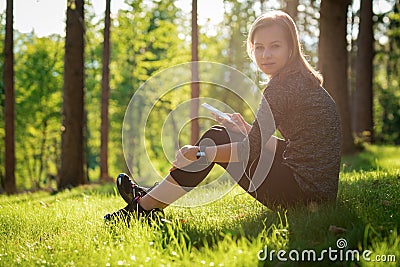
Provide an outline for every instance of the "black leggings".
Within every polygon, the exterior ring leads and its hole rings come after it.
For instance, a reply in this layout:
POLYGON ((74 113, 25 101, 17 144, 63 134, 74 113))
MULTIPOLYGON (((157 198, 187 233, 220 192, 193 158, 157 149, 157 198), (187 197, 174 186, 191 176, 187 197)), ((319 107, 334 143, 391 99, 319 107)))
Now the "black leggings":
MULTIPOLYGON (((284 141, 277 139, 278 141, 274 157, 271 168, 263 173, 264 177, 261 184, 254 191, 251 180, 257 167, 259 158, 252 163, 250 163, 244 168, 244 163, 239 162, 235 163, 217 163, 225 169, 237 182, 241 187, 260 202, 266 206, 273 209, 279 206, 286 208, 298 204, 303 204, 307 203, 308 198, 299 187, 294 177, 293 172, 290 168, 282 163, 282 155, 285 149, 286 144, 284 141)), ((208 146, 226 144, 228 143, 242 141, 244 137, 242 134, 228 132, 225 127, 219 126, 214 126, 205 132, 196 145, 208 146)), ((195 187, 204 180, 213 167, 215 163, 210 163, 207 167, 191 166, 198 170, 193 172, 177 169, 171 172, 171 176, 175 179, 178 184, 185 188, 191 189, 195 187)), ((201 160, 198 160, 191 165, 202 164, 201 160)))

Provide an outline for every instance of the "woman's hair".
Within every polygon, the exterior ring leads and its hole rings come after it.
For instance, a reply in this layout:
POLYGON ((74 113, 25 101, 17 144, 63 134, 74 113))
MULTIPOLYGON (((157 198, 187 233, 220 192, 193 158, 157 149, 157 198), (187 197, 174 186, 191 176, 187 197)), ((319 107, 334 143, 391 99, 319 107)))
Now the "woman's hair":
POLYGON ((274 25, 279 25, 284 31, 286 37, 291 51, 289 60, 286 66, 296 66, 300 65, 302 73, 306 72, 311 74, 320 85, 323 83, 323 79, 322 75, 311 66, 303 55, 301 46, 298 35, 298 31, 295 23, 291 17, 286 13, 281 11, 273 10, 260 16, 255 20, 250 29, 247 39, 247 53, 252 60, 255 61, 254 54, 254 37, 255 33, 258 29, 274 25))

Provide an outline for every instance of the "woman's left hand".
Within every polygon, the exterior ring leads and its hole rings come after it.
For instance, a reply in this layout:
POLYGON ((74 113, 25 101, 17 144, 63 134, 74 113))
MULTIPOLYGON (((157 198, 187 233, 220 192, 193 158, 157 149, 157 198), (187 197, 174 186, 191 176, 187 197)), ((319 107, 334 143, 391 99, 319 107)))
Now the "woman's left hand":
POLYGON ((244 119, 241 114, 237 113, 230 114, 226 114, 231 118, 232 122, 227 121, 226 119, 222 118, 217 115, 213 113, 210 113, 214 116, 215 120, 225 127, 229 130, 235 132, 241 133, 245 135, 249 133, 251 127, 244 119))
POLYGON ((177 169, 180 169, 189 165, 194 161, 197 160, 197 152, 199 151, 199 147, 197 146, 186 145, 181 148, 177 152, 175 160, 172 164, 174 166, 170 168, 170 172, 177 169))

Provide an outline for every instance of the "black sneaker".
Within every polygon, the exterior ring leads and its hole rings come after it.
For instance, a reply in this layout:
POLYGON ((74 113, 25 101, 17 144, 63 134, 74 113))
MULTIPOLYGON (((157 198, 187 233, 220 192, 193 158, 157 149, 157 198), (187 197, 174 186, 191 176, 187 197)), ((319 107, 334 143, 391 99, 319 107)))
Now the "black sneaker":
POLYGON ((118 191, 121 196, 127 204, 133 203, 132 202, 135 197, 142 197, 147 194, 148 191, 152 189, 152 188, 141 187, 133 182, 128 175, 124 173, 120 173, 117 178, 116 182, 118 191))
POLYGON ((147 217, 145 218, 150 219, 154 220, 155 219, 164 217, 164 213, 162 209, 157 208, 149 210, 147 210, 143 209, 139 203, 140 197, 136 196, 133 200, 127 207, 129 212, 132 214, 136 214, 138 218, 139 217, 147 217))
POLYGON ((130 220, 132 216, 136 216, 138 218, 142 217, 147 218, 148 222, 157 221, 162 221, 164 217, 164 213, 162 209, 158 209, 158 208, 150 210, 145 210, 140 206, 138 202, 140 198, 141 197, 135 197, 130 204, 129 204, 125 207, 111 214, 106 214, 104 217, 104 221, 108 223, 109 222, 114 222, 120 220, 124 221, 129 225, 130 220))
POLYGON ((127 206, 121 209, 110 214, 106 214, 103 218, 106 223, 116 222, 119 221, 123 221, 127 223, 129 226, 130 218, 131 220, 131 215, 128 210, 129 210, 129 205, 127 205, 127 206))

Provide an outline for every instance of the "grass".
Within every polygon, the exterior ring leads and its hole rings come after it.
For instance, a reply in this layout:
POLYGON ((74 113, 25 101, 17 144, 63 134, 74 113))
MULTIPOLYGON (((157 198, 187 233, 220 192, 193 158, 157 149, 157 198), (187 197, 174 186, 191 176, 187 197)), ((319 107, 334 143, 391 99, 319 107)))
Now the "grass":
MULTIPOLYGON (((356 156, 343 158, 338 200, 336 205, 313 206, 274 212, 259 204, 237 186, 217 202, 193 208, 170 207, 165 210, 166 216, 172 223, 150 226, 143 222, 135 222, 128 228, 125 224, 105 225, 102 220, 103 215, 123 206, 123 202, 117 194, 113 185, 94 185, 77 188, 54 195, 45 192, 27 193, 14 196, 0 196, 0 266, 400 266, 400 238, 399 233, 400 211, 400 147, 367 146, 366 151, 356 156), (324 261, 290 261, 289 256, 296 257, 296 252, 312 251, 319 257, 325 249, 324 261), (359 251, 360 260, 345 261, 344 255, 350 251, 359 251), (379 255, 385 262, 365 261, 361 254, 369 252, 368 257, 373 261, 379 255), (273 251, 284 250, 288 262, 278 261, 278 253, 273 251), (348 243, 346 248, 338 250, 337 243, 341 237, 348 243), (266 251, 268 257, 272 252, 273 259, 259 260, 257 255, 264 256, 266 251), (329 247, 338 251, 334 253, 329 257, 329 247), (331 260, 334 256, 338 257, 336 261, 331 260)), ((201 191, 197 197, 202 197, 201 191)))

